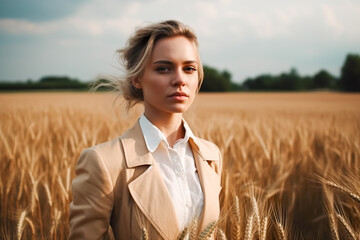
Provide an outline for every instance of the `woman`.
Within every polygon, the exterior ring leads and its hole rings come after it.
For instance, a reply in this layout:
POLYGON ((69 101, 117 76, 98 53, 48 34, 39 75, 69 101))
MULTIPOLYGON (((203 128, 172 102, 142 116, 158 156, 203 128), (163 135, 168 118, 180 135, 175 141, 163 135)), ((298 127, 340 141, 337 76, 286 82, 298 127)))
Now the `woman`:
POLYGON ((82 151, 76 167, 76 177, 72 183, 73 201, 70 206, 70 239, 98 239, 104 237, 112 229, 115 239, 138 239, 141 235, 141 229, 145 228, 150 239, 175 239, 182 230, 194 220, 198 220, 200 231, 218 218, 221 165, 221 153, 214 144, 194 136, 182 115, 191 105, 202 83, 203 71, 198 52, 198 44, 196 36, 191 29, 177 21, 166 21, 138 29, 128 42, 126 47, 120 51, 127 73, 125 81, 117 82, 122 93, 130 107, 141 101, 144 105, 144 113, 131 129, 118 138, 82 151))

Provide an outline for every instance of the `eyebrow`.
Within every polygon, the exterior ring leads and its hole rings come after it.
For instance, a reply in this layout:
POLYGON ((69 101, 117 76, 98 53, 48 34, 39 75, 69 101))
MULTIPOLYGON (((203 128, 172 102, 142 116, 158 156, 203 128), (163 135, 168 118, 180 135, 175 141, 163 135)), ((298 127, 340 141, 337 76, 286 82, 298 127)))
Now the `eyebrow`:
MULTIPOLYGON (((174 63, 170 61, 164 60, 160 60, 156 61, 152 64, 162 64, 173 65, 174 63)), ((185 61, 181 64, 194 64, 194 63, 198 64, 197 61, 193 60, 187 60, 189 61, 185 61)))

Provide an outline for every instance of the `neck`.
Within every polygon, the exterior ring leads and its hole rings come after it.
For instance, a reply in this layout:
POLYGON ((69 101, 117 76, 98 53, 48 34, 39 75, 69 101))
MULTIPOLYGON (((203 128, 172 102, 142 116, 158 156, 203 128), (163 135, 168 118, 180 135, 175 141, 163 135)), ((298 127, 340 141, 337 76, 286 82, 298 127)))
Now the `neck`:
POLYGON ((150 113, 145 110, 144 114, 150 122, 156 126, 164 135, 169 143, 170 147, 173 147, 174 143, 179 139, 183 138, 185 134, 185 130, 182 124, 182 113, 178 113, 160 114, 159 113, 155 114, 150 113))

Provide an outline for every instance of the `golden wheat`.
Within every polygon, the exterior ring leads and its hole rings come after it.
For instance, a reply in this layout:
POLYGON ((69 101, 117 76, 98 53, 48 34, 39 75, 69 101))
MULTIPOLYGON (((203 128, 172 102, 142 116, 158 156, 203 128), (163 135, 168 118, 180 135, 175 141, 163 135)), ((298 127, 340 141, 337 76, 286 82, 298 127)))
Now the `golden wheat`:
MULTIPOLYGON (((360 94, 320 93, 236 93, 230 94, 200 94, 193 107, 185 116, 194 133, 217 144, 222 151, 223 161, 220 221, 206 232, 216 232, 220 240, 228 236, 232 239, 296 239, 299 234, 305 239, 340 239, 343 235, 354 239, 360 235, 360 119, 360 94)), ((0 94, 0 239, 65 239, 68 234, 69 204, 72 198, 70 184, 74 176, 74 167, 82 149, 114 138, 132 126, 143 110, 139 104, 127 114, 120 101, 113 103, 115 96, 108 94, 80 93, 22 93, 18 94, 0 94)), ((190 238, 195 239, 200 230, 197 226, 190 226, 187 231, 190 238)))

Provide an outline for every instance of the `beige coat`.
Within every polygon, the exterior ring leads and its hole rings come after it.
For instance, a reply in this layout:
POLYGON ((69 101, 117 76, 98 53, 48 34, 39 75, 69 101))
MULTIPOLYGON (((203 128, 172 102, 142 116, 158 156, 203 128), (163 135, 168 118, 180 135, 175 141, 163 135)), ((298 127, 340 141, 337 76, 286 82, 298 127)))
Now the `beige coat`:
MULTIPOLYGON (((79 158, 76 168, 76 177, 72 183, 73 200, 70 206, 70 234, 69 239, 100 239, 108 235, 112 235, 111 228, 116 239, 136 239, 140 238, 142 226, 146 228, 150 239, 175 239, 181 231, 178 225, 174 207, 158 167, 151 154, 147 149, 138 121, 136 125, 119 138, 84 150, 79 158)), ((204 196, 204 204, 199 227, 203 229, 219 217, 219 203, 221 164, 221 154, 218 148, 214 144, 199 138, 190 139, 190 145, 192 149, 204 196)))

